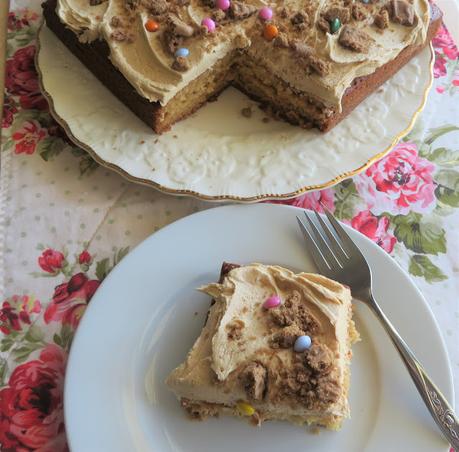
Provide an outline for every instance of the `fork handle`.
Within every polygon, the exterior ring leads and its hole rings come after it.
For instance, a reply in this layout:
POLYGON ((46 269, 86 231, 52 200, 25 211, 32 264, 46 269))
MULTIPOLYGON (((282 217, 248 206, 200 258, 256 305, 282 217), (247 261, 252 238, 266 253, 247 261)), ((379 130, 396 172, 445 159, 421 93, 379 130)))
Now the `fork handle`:
POLYGON ((435 421, 453 448, 459 452, 459 420, 445 398, 427 374, 408 346, 398 333, 372 296, 369 305, 380 321, 396 347, 410 374, 424 402, 435 421))

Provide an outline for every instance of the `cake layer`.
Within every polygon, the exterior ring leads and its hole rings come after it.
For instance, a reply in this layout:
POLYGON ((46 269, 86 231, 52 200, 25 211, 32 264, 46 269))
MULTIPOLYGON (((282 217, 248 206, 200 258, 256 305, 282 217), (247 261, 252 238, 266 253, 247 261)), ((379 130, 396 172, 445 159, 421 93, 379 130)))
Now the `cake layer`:
POLYGON ((314 423, 336 429, 349 413, 347 398, 351 344, 357 337, 352 320, 351 298, 349 289, 320 275, 303 273, 297 274, 280 267, 254 264, 231 269, 220 283, 206 286, 200 289, 214 298, 205 326, 183 364, 169 375, 167 383, 191 415, 198 418, 225 413, 244 415, 241 404, 250 404, 249 412, 255 424, 270 419, 288 420, 297 424, 314 423), (303 351, 293 348, 297 338, 306 335, 311 338, 311 345, 303 351), (265 308, 264 301, 274 295, 279 298, 281 304, 270 309, 265 308))

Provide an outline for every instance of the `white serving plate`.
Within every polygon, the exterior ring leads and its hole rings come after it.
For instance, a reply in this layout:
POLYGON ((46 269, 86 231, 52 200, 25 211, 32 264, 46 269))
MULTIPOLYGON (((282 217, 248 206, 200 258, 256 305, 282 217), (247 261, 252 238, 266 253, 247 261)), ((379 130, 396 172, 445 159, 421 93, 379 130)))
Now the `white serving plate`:
POLYGON ((280 121, 263 122, 263 114, 252 101, 235 89, 227 89, 216 102, 209 103, 189 118, 176 124, 169 133, 157 135, 115 98, 55 36, 47 27, 43 26, 39 34, 39 51, 37 59, 42 89, 50 103, 52 113, 75 143, 89 152, 99 163, 120 173, 130 180, 151 186, 168 193, 195 196, 207 200, 220 201, 229 199, 246 202, 268 199, 287 199, 308 191, 327 187, 361 171, 389 152, 398 140, 409 131, 424 105, 432 80, 433 53, 430 47, 424 50, 367 99, 333 130, 325 134, 312 130, 304 130, 280 121), (249 119, 241 116, 241 109, 251 105, 255 114, 249 119))
MULTIPOLYGON (((186 417, 174 395, 165 387, 164 380, 168 373, 183 360, 201 330, 210 302, 207 296, 194 290, 201 285, 217 280, 222 261, 245 263, 255 262, 274 263, 299 271, 313 271, 295 216, 302 210, 289 206, 261 204, 250 206, 228 206, 207 210, 182 219, 153 234, 126 257, 109 275, 95 294, 81 322, 71 349, 65 384, 64 408, 67 433, 72 452, 123 452, 127 451, 222 452, 246 451, 255 452, 301 451, 328 452, 385 452, 389 451, 424 452, 448 452, 448 447, 424 405, 396 351, 379 323, 366 307, 356 301, 355 319, 363 341, 354 345, 350 397, 352 417, 339 432, 324 431, 317 435, 307 433, 305 429, 282 422, 268 422, 256 429, 240 419, 225 417, 195 423, 186 417)), ((449 401, 453 400, 451 369, 438 327, 426 302, 411 280, 385 252, 361 234, 346 227, 374 269, 374 293, 385 312, 411 347, 449 401)))

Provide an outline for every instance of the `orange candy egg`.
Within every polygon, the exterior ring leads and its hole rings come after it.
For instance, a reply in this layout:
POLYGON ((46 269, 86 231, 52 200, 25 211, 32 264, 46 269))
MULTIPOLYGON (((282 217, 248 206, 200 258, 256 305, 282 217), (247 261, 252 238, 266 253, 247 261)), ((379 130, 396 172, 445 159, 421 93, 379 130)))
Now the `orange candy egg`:
POLYGON ((159 24, 155 21, 152 19, 148 19, 145 24, 145 27, 147 31, 152 32, 156 32, 159 28, 159 24))
POLYGON ((266 39, 270 41, 277 37, 279 33, 278 29, 275 25, 271 24, 267 24, 264 28, 263 34, 265 38, 266 39))

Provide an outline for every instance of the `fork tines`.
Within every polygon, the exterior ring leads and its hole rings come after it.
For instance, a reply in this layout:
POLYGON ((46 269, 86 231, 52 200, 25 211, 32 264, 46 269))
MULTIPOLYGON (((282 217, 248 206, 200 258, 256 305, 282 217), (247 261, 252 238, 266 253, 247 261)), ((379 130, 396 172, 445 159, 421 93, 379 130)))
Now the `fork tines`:
POLYGON ((297 215, 297 219, 301 230, 309 246, 308 248, 318 269, 325 274, 329 274, 343 268, 351 257, 351 253, 360 252, 346 232, 330 212, 325 207, 324 209, 328 222, 323 219, 321 215, 314 211, 315 219, 312 212, 304 211, 306 223, 297 215))

